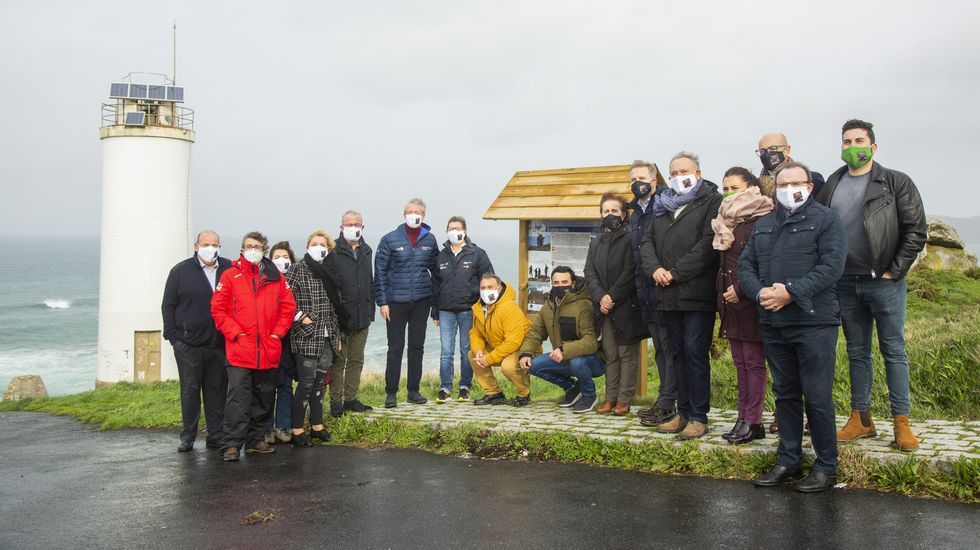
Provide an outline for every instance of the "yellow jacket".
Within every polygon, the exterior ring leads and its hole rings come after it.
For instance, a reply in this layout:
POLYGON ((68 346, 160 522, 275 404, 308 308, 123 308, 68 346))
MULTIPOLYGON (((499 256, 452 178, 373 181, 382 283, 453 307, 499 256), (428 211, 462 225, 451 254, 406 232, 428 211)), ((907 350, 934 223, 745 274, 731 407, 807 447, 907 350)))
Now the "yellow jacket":
POLYGON ((484 312, 484 303, 480 299, 472 306, 473 324, 470 334, 470 348, 473 353, 484 352, 489 365, 498 365, 505 358, 519 349, 528 331, 530 323, 516 300, 517 295, 513 287, 504 283, 502 296, 484 312))

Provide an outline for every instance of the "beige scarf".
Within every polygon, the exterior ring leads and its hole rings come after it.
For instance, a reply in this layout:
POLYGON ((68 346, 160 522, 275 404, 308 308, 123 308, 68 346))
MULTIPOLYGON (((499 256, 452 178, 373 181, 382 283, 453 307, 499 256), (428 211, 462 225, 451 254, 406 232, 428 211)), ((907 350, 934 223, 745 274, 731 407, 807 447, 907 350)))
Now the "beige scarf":
POLYGON ((744 191, 723 199, 721 203, 717 217, 711 221, 712 228, 715 234, 713 241, 713 248, 720 251, 728 250, 734 242, 733 228, 746 222, 765 215, 772 211, 773 207, 772 199, 762 195, 760 188, 756 186, 751 186, 744 191))

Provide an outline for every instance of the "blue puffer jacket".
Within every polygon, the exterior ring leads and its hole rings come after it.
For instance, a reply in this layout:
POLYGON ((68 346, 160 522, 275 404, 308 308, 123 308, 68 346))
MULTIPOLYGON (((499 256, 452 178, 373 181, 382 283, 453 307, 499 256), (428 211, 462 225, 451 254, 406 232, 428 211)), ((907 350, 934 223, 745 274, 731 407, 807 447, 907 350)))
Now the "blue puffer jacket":
POLYGON ((738 277, 744 295, 755 302, 761 290, 776 283, 783 283, 794 300, 778 312, 771 312, 758 305, 761 324, 776 327, 791 326, 840 325, 840 309, 834 286, 843 273, 847 252, 847 239, 841 219, 833 210, 816 202, 811 196, 804 205, 788 216, 781 206, 758 220, 739 260, 738 277))
POLYGON ((423 223, 416 245, 412 246, 404 223, 381 239, 375 254, 375 276, 374 281, 375 297, 379 307, 391 303, 408 303, 421 300, 426 300, 432 298, 432 276, 435 270, 435 261, 439 251, 437 242, 429 226, 423 223))

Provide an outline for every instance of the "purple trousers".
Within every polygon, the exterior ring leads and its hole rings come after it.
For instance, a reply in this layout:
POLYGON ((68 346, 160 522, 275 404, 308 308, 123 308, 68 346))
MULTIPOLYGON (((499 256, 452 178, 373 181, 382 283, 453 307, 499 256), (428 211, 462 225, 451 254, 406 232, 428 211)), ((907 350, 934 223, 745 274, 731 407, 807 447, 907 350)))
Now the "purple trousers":
POLYGON ((738 396, 738 417, 750 424, 761 424, 767 380, 766 361, 762 343, 745 340, 729 339, 733 359, 737 372, 738 396))

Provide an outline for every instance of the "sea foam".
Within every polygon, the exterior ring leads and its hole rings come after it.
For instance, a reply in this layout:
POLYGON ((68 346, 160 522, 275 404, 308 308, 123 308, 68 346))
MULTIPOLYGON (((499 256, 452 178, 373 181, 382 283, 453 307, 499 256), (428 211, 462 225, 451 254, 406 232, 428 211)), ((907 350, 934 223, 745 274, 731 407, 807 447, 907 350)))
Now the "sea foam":
POLYGON ((49 308, 54 309, 66 309, 71 307, 72 303, 70 300, 60 299, 46 299, 42 302, 49 308))

